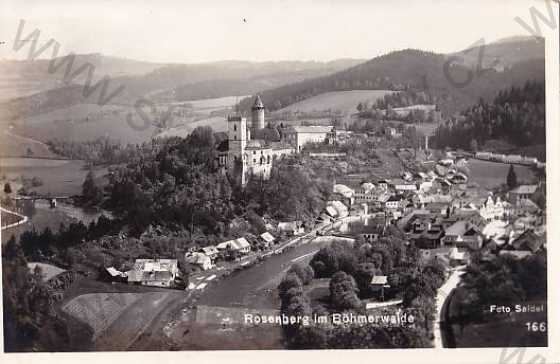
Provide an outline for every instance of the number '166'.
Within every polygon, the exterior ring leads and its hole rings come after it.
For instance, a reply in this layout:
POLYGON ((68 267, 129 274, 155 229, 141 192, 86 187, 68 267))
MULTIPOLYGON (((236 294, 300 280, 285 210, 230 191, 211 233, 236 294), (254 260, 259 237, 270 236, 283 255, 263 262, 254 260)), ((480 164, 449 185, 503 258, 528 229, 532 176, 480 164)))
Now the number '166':
POLYGON ((525 325, 527 329, 527 331, 536 332, 546 332, 546 322, 526 322, 525 325))

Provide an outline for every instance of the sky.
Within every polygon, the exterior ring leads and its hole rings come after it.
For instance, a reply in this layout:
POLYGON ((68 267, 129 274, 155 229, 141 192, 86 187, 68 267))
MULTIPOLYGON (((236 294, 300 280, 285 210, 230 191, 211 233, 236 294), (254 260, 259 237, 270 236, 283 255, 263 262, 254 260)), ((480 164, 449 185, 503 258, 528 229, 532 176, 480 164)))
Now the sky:
MULTIPOLYGON (((0 6, 0 59, 21 59, 27 56, 27 47, 17 52, 12 49, 20 20, 24 19, 23 36, 29 35, 35 28, 41 31, 39 46, 53 37, 60 45, 59 55, 70 53, 96 53, 146 61, 172 63, 195 63, 224 60, 272 61, 287 60, 304 60, 327 61, 340 58, 368 59, 399 49, 414 48, 442 53, 458 51, 473 45, 483 37, 486 42, 517 35, 530 35, 514 19, 517 15, 531 24, 529 8, 533 5, 547 15, 543 0, 272 0, 208 0, 202 1, 180 0, 92 0, 4 0, 0 6)), ((51 57, 49 51, 44 57, 51 57)))

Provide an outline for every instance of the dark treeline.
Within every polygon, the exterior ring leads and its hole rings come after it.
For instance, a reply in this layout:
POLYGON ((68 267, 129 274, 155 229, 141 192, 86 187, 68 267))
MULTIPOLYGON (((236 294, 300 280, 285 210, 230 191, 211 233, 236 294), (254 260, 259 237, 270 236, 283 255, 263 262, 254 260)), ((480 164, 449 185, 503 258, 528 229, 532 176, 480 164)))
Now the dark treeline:
POLYGON ((545 144, 545 88, 542 82, 531 81, 526 83, 523 87, 514 87, 499 92, 492 103, 488 103, 481 99, 477 104, 467 110, 456 120, 447 122, 439 127, 434 138, 437 147, 450 147, 470 149, 472 145, 482 145, 489 140, 501 140, 520 147, 541 144, 545 144))
POLYGON ((118 141, 101 137, 94 140, 78 142, 72 141, 66 141, 55 139, 47 141, 50 150, 57 155, 70 159, 87 161, 96 164, 118 164, 127 162, 137 152, 138 147, 134 145, 123 145, 118 141))
POLYGON ((546 301, 547 293, 547 269, 546 254, 538 254, 519 260, 512 257, 504 256, 488 261, 476 259, 469 266, 466 273, 462 278, 462 287, 464 299, 458 302, 456 311, 457 319, 464 322, 477 322, 494 320, 496 317, 479 307, 490 307, 490 305, 499 305, 512 306, 524 302, 531 302, 546 301))

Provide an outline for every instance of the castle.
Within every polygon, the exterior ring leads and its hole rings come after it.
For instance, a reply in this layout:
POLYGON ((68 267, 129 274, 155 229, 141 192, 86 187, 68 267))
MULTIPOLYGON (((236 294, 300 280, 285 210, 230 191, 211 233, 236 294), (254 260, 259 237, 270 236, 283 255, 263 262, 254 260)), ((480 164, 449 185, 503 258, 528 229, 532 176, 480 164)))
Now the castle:
POLYGON ((270 176, 273 162, 276 158, 286 155, 301 152, 304 143, 328 141, 333 132, 333 126, 292 126, 282 129, 282 134, 277 128, 265 128, 264 106, 258 94, 251 109, 251 123, 249 128, 246 118, 238 115, 229 116, 227 120, 227 138, 218 147, 219 162, 231 175, 240 176, 242 185, 246 184, 249 176, 259 176, 267 180, 270 176))

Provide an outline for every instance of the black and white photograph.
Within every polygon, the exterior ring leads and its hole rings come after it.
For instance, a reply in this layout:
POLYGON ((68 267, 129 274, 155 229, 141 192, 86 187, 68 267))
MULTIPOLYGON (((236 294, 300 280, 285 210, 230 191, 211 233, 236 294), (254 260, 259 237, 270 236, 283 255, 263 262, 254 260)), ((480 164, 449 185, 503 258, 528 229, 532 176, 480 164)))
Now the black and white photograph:
POLYGON ((559 128, 559 2, 551 0, 452 0, 382 1, 348 0, 66 1, 5 1, 0 6, 0 187, 2 327, 3 353, 225 351, 262 351, 261 363, 274 350, 370 349, 365 356, 375 361, 378 349, 432 349, 431 356, 460 353, 460 349, 497 349, 490 363, 551 363, 560 358, 523 351, 527 349, 551 350, 558 338, 558 283, 551 252, 560 232, 556 196, 559 128))

